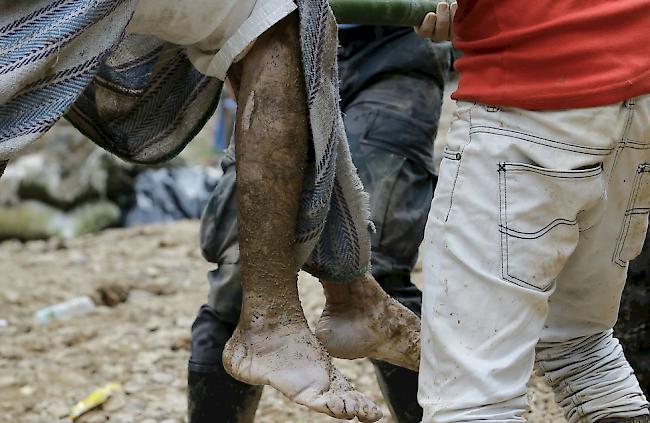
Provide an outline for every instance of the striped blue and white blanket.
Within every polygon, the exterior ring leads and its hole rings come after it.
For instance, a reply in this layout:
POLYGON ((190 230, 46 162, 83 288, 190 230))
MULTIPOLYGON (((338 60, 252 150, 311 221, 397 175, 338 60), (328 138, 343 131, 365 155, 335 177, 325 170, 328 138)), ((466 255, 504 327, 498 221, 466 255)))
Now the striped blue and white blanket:
MULTIPOLYGON (((137 0, 0 0, 0 168, 19 151, 39 138, 61 117, 65 117, 94 142, 125 160, 142 163, 157 163, 176 156, 202 127, 215 110, 222 87, 222 81, 200 74, 191 64, 182 48, 151 37, 125 34, 125 29, 137 4, 137 0)), ((306 175, 296 236, 299 260, 312 273, 333 280, 346 281, 368 270, 370 253, 369 231, 371 226, 366 198, 350 157, 339 107, 336 57, 337 37, 336 25, 327 0, 296 0, 300 16, 303 57, 315 163, 306 175)))

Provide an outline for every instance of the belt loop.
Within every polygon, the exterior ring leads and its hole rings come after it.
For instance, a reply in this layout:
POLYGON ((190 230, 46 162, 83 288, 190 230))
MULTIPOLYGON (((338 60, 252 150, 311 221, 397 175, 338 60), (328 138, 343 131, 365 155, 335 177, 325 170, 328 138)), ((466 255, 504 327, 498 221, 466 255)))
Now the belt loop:
POLYGON ((626 108, 630 109, 635 107, 636 103, 636 98, 637 97, 625 100, 624 104, 626 108))

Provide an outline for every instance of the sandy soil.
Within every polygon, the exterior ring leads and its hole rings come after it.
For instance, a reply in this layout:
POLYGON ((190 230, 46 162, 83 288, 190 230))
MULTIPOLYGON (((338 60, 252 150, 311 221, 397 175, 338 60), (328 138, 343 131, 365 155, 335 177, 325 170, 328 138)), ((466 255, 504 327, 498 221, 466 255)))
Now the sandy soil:
MULTIPOLYGON (((90 413, 78 421, 83 423, 112 422, 172 423, 185 422, 185 397, 186 363, 189 355, 190 327, 195 313, 207 294, 206 272, 210 267, 200 256, 197 244, 197 222, 181 222, 176 224, 127 230, 114 230, 74 240, 0 244, 0 319, 8 320, 8 326, 0 329, 0 423, 48 423, 63 422, 71 406, 94 389, 109 382, 120 382, 125 392, 116 396, 100 410, 90 413), (42 307, 86 294, 104 304, 87 316, 54 322, 44 326, 33 323, 32 314, 42 307)), ((295 422, 328 423, 336 421, 291 403, 271 389, 266 389, 257 417, 258 423, 280 423, 295 422)), ((356 387, 382 402, 370 363, 361 360, 353 362, 337 361, 338 365, 356 387)), ((539 389, 531 390, 534 411, 528 420, 535 422, 561 422, 547 389, 539 380, 531 382, 539 389)), ((300 282, 303 304, 311 321, 318 316, 323 304, 320 286, 309 275, 301 275, 300 282)), ((383 423, 394 422, 390 417, 385 417, 383 423)))

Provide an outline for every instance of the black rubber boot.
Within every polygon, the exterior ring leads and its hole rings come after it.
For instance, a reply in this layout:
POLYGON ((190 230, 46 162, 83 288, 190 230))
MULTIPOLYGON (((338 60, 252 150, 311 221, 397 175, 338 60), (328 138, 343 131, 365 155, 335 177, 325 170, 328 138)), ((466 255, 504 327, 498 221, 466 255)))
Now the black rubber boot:
POLYGON ((380 389, 393 417, 397 423, 421 423, 424 412, 417 401, 418 381, 418 373, 413 371, 390 364, 385 362, 373 360, 377 378, 380 389))
POLYGON ((254 418, 262 391, 262 386, 252 386, 238 381, 227 374, 223 367, 222 356, 224 346, 234 330, 233 326, 221 321, 213 310, 205 304, 201 308, 192 328, 192 353, 188 367, 188 423, 252 423, 254 418))
POLYGON ((260 397, 262 393, 262 388, 258 386, 251 386, 237 381, 225 373, 206 373, 194 372, 190 370, 188 376, 188 423, 253 423, 260 397))

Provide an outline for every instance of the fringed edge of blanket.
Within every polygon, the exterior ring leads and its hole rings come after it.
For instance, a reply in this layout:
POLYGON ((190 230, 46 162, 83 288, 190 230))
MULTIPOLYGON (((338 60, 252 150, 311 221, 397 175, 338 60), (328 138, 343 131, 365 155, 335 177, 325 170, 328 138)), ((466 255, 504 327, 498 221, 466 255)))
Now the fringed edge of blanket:
POLYGON ((344 283, 360 276, 370 270, 370 233, 373 227, 370 218, 369 199, 357 174, 351 158, 340 108, 338 67, 337 60, 338 32, 334 16, 327 0, 296 0, 301 22, 301 43, 310 123, 316 160, 315 176, 311 193, 315 197, 302 204, 309 209, 300 212, 307 225, 299 231, 298 258, 304 269, 315 275, 331 281, 344 283))

